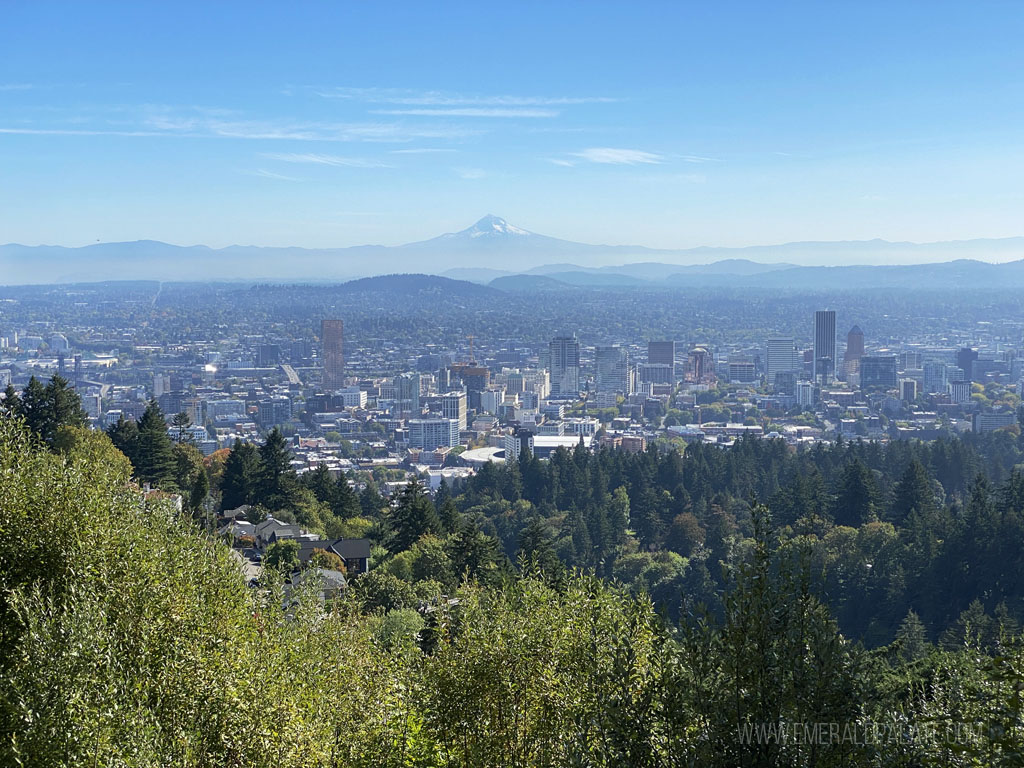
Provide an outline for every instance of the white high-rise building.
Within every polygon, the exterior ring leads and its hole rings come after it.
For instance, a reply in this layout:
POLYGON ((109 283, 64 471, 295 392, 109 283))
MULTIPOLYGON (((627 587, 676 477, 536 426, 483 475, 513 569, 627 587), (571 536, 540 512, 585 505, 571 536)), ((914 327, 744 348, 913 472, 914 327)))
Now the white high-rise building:
POLYGON ((812 382, 806 381, 798 381, 796 387, 797 404, 804 407, 814 406, 814 386, 812 382))
POLYGON ((462 430, 466 429, 467 423, 467 396, 465 392, 451 392, 442 396, 441 400, 442 410, 442 417, 453 420, 458 424, 458 429, 462 430))
POLYGON ((634 390, 633 382, 634 378, 628 350, 618 346, 598 346, 595 351, 595 383, 597 392, 617 392, 627 395, 632 394, 634 390))
POLYGON ((580 389, 580 346, 575 334, 571 335, 555 337, 550 343, 551 393, 563 396, 578 396, 580 389))
POLYGON ((433 450, 442 446, 453 447, 459 445, 459 426, 457 420, 442 418, 433 418, 429 419, 411 419, 407 422, 410 447, 426 450, 433 450))
POLYGON ((766 343, 766 350, 765 365, 767 385, 772 389, 775 385, 775 374, 780 373, 787 373, 800 370, 802 366, 802 356, 797 352, 794 339, 790 337, 769 338, 766 343))

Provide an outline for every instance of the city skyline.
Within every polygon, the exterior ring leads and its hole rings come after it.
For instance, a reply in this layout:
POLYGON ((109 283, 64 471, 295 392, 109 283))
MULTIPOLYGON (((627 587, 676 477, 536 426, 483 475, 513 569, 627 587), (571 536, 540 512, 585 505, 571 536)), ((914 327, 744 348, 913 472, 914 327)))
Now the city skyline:
POLYGON ((798 3, 778 7, 596 6, 586 15, 575 6, 544 5, 545 25, 535 23, 541 5, 524 4, 514 13, 405 5, 400 26, 374 6, 309 6, 290 8, 184 4, 169 8, 108 4, 101 8, 67 5, 57 20, 30 4, 11 6, 0 41, 8 53, 0 80, 0 225, 6 242, 73 244, 151 239, 183 244, 326 247, 413 242, 460 229, 488 209, 531 230, 572 241, 672 248, 751 245, 814 240, 936 241, 1019 235, 1021 151, 1013 128, 1021 119, 1022 9, 1005 5, 930 5, 927 20, 909 6, 861 4, 847 9, 798 3))

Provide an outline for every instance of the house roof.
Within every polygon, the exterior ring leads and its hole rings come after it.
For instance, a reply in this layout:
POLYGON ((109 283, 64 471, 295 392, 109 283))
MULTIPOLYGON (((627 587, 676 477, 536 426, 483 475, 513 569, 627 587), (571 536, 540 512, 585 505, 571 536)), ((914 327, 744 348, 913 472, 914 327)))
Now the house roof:
POLYGON ((370 559, 370 541, 364 538, 352 539, 341 538, 330 543, 330 549, 346 560, 355 559, 370 559))

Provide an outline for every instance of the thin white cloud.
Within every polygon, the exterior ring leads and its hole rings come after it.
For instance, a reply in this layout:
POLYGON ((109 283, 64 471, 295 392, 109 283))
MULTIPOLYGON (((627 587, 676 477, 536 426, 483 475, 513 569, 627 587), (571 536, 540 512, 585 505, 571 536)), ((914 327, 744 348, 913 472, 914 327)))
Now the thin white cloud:
POLYGON ((574 156, 594 163, 624 165, 651 164, 661 164, 663 156, 654 153, 633 149, 611 148, 603 148, 590 148, 571 154, 574 156))
POLYGON ((21 83, 9 83, 5 84, 0 84, 0 92, 19 91, 30 90, 34 88, 33 84, 21 83))
POLYGON ((574 167, 575 163, 568 160, 557 158, 548 158, 548 162, 558 166, 567 167, 574 167))
POLYGON ((683 155, 679 158, 684 162, 698 164, 713 162, 721 162, 718 158, 707 157, 695 155, 683 155))
POLYGON ((458 150, 450 148, 408 148, 406 149, 388 150, 392 154, 424 154, 447 153, 456 153, 458 150))
POLYGON ((468 95, 435 91, 419 92, 396 89, 354 88, 339 88, 327 89, 321 88, 314 91, 321 97, 328 98, 357 100, 372 103, 383 103, 412 106, 481 106, 514 107, 543 106, 562 106, 599 103, 612 103, 620 100, 611 97, 595 96, 527 96, 503 95, 468 95))
POLYGON ((263 169, 255 169, 257 170, 244 172, 248 175, 264 178, 294 182, 300 181, 300 179, 281 174, 276 173, 263 169))
POLYGON ((459 168, 454 170, 460 178, 468 180, 476 180, 484 178, 486 176, 486 172, 482 169, 476 168, 459 168))
POLYGON ((410 108, 387 110, 374 110, 372 114, 403 116, 458 117, 510 118, 550 118, 559 116, 558 110, 535 108, 505 107, 456 107, 454 108, 410 108))
POLYGON ((79 115, 79 126, 74 128, 56 127, 49 125, 25 124, 0 127, 0 134, 89 136, 154 137, 178 137, 331 142, 405 143, 420 140, 452 140, 480 134, 481 130, 458 124, 442 123, 410 125, 403 121, 386 120, 357 123, 336 123, 309 121, 226 119, 213 110, 184 110, 180 112, 142 107, 137 109, 138 116, 125 115, 128 110, 118 109, 116 120, 93 116, 89 122, 79 115))
POLYGON ((362 168, 389 168, 394 166, 373 159, 346 157, 334 155, 307 153, 263 153, 263 157, 274 160, 291 163, 329 165, 327 166, 362 168))
POLYGON ((135 131, 129 130, 76 129, 61 129, 18 127, 0 127, 0 134, 17 135, 38 135, 42 136, 51 135, 80 136, 111 136, 134 137, 158 137, 172 135, 164 132, 139 130, 135 131))

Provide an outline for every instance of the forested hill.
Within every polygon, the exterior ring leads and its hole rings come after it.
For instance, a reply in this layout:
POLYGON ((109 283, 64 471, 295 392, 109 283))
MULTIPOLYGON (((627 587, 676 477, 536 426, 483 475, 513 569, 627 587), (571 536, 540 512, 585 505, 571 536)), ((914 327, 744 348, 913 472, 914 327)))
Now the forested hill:
POLYGON ((992 627, 996 617, 1011 628, 1024 623, 1024 442, 1012 430, 921 442, 846 442, 794 452, 781 441, 744 439, 728 450, 696 443, 679 451, 560 451, 547 463, 530 458, 513 465, 489 465, 467 482, 454 499, 464 515, 501 541, 505 554, 515 559, 528 531, 526 555, 540 549, 554 553, 564 566, 590 570, 648 593, 674 620, 693 612, 702 602, 717 612, 725 582, 722 568, 743 559, 753 534, 752 503, 760 499, 770 512, 772 530, 782 546, 801 550, 816 574, 813 589, 832 608, 844 633, 873 647, 891 642, 909 613, 920 616, 932 641, 960 643, 966 619, 981 610, 992 627))

